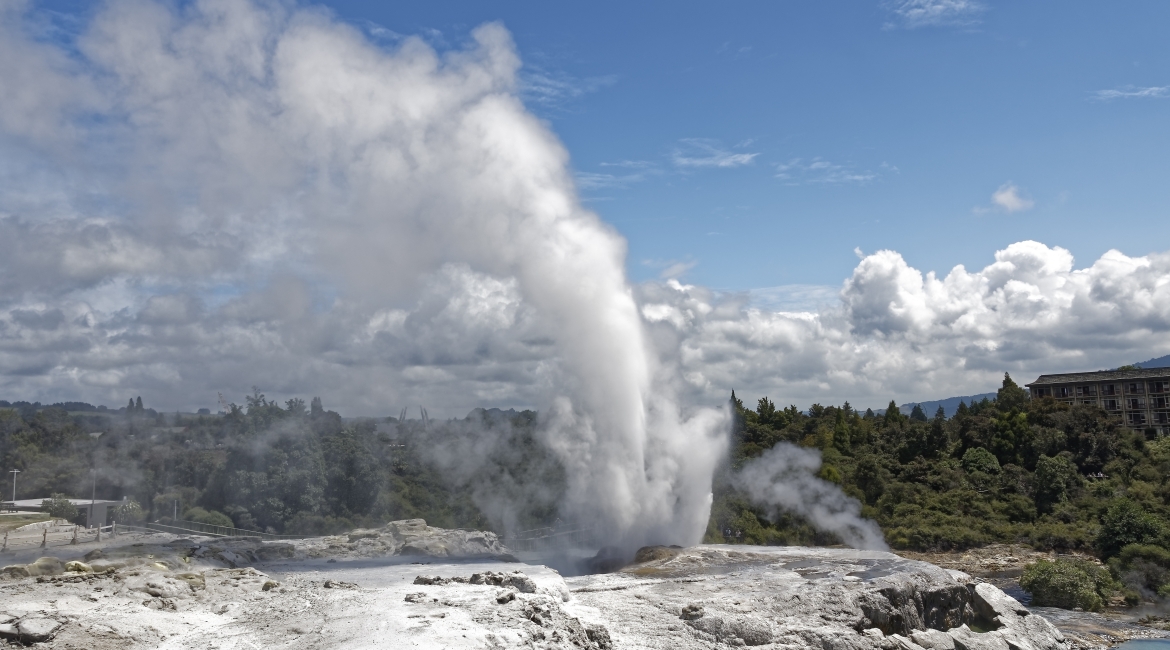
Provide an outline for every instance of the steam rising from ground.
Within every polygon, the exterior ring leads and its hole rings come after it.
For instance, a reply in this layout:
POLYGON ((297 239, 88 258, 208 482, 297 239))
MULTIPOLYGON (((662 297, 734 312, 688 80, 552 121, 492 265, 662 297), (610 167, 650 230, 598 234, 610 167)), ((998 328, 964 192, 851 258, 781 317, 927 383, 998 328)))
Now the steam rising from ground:
MULTIPOLYGON (((516 97, 519 60, 507 30, 495 23, 476 28, 467 47, 441 56, 419 39, 408 39, 389 53, 319 10, 228 0, 204 0, 175 11, 160 3, 112 2, 79 40, 80 61, 8 27, 3 42, 10 57, 0 73, 7 97, 6 128, 15 147, 29 146, 57 173, 70 173, 97 186, 98 199, 77 216, 92 232, 69 243, 54 274, 76 290, 95 289, 120 272, 137 276, 136 284, 177 282, 180 290, 150 297, 139 315, 173 327, 176 338, 202 305, 190 295, 219 282, 267 281, 269 290, 236 299, 224 311, 274 323, 268 334, 281 337, 288 321, 309 321, 301 333, 312 339, 333 337, 314 302, 331 293, 334 312, 369 315, 374 339, 381 306, 416 299, 430 277, 456 269, 519 299, 539 343, 545 441, 567 468, 568 490, 562 511, 580 525, 594 526, 610 539, 631 545, 649 541, 696 542, 706 525, 711 474, 722 453, 725 416, 720 409, 679 410, 671 383, 662 380, 624 271, 625 241, 578 202, 563 147, 516 97), (114 170, 102 170, 112 150, 121 153, 114 170), (24 77, 29 68, 47 76, 38 83, 24 77)), ((16 217, 4 224, 25 242, 57 234, 61 222, 16 217)))
POLYGON ((733 484, 747 495, 757 505, 769 512, 769 516, 774 517, 782 511, 797 514, 808 520, 817 529, 833 533, 851 547, 870 550, 889 550, 877 523, 861 517, 861 503, 847 495, 836 485, 815 476, 821 465, 821 456, 818 450, 799 447, 786 442, 780 442, 760 456, 746 463, 741 470, 733 475, 733 484))
POLYGON ((730 388, 783 402, 913 399, 975 393, 996 386, 1005 369, 1017 374, 1110 367, 1170 352, 1170 254, 1129 257, 1113 250, 1079 271, 1067 251, 1034 242, 1013 243, 982 270, 922 274, 891 250, 865 255, 833 304, 816 312, 771 312, 753 307, 744 295, 725 295, 675 281, 630 287, 624 275, 625 241, 577 202, 567 154, 546 126, 526 111, 517 95, 518 55, 504 27, 490 24, 477 28, 464 48, 440 54, 415 37, 384 50, 322 10, 240 0, 201 0, 180 5, 118 0, 105 4, 78 36, 65 39, 22 2, 0 1, 0 348, 0 385, 7 399, 80 399, 117 405, 133 394, 166 408, 212 406, 216 391, 238 396, 254 384, 283 397, 325 390, 328 402, 347 413, 383 414, 419 402, 444 417, 491 405, 539 408, 546 442, 568 468, 567 514, 627 542, 694 542, 705 527, 710 476, 723 451, 723 410, 679 406, 723 404, 730 388))

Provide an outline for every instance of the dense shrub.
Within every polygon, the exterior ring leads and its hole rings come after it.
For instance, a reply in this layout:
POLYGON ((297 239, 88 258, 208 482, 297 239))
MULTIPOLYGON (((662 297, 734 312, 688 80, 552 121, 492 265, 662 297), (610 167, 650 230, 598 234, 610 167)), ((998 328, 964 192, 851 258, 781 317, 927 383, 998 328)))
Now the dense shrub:
POLYGON ((343 517, 312 515, 305 513, 298 513, 285 525, 285 533, 294 535, 318 536, 335 534, 354 529, 356 525, 350 520, 343 517))
POLYGON ((1032 604, 1036 606, 1046 606, 1070 609, 1080 608, 1086 611, 1099 611, 1116 587, 1107 569, 1084 560, 1057 559, 1053 561, 1042 560, 1027 567, 1020 579, 1020 586, 1032 595, 1032 604))
POLYGON ((1143 545, 1154 543, 1162 533, 1162 525, 1154 515, 1145 511, 1140 505, 1129 499, 1118 499, 1111 504, 1101 519, 1101 527, 1097 537, 1097 547, 1103 557, 1114 557, 1126 546, 1133 544, 1143 545))
POLYGON ((128 499, 115 508, 113 516, 114 521, 126 524, 136 524, 141 522, 145 519, 145 514, 140 504, 135 499, 128 499))
POLYGON ((62 519, 71 521, 79 517, 79 509, 63 494, 57 493, 53 493, 49 499, 43 499, 40 509, 54 519, 62 519))
POLYGON ((194 507, 185 511, 184 518, 188 521, 216 526, 233 527, 233 521, 226 515, 217 511, 209 511, 201 507, 194 507))
POLYGON ((1110 567, 1114 574, 1127 589, 1135 594, 1142 600, 1153 600, 1170 595, 1170 551, 1158 546, 1131 544, 1123 548, 1117 557, 1110 559, 1110 567))

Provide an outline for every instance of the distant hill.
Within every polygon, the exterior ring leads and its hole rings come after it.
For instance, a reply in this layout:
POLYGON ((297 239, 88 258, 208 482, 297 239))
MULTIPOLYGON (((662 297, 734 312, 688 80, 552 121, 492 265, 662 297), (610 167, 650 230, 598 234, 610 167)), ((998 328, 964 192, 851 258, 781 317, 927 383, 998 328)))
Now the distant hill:
MULTIPOLYGON (((985 398, 992 400, 997 396, 995 392, 966 396, 959 396, 933 401, 918 402, 924 412, 928 418, 932 418, 940 405, 944 408, 945 413, 948 418, 953 417, 960 403, 964 402, 969 405, 975 402, 979 402, 985 398)), ((916 403, 911 402, 898 406, 903 415, 909 415, 916 403)))
POLYGON ((1170 368, 1170 355, 1151 359, 1147 361, 1134 364, 1142 368, 1170 368))

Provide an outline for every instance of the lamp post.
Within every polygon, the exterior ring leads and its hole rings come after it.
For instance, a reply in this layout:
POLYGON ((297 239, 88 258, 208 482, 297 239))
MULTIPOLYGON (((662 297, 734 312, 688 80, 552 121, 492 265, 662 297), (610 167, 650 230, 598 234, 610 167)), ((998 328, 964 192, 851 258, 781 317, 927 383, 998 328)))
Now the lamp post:
POLYGON ((12 505, 13 511, 17 510, 16 509, 15 503, 16 489, 16 481, 17 475, 22 470, 13 469, 9 472, 13 475, 13 482, 12 505))
MULTIPOLYGON (((91 528, 93 525, 93 516, 96 497, 96 467, 91 470, 93 481, 91 491, 91 504, 87 518, 87 523, 91 528)), ((99 527, 99 536, 100 534, 100 525, 99 527)))

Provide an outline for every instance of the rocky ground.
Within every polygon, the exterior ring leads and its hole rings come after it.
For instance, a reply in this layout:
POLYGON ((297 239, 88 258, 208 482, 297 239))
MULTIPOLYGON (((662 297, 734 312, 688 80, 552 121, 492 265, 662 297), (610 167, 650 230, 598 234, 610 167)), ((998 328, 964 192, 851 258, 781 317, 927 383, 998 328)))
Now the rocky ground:
MULTIPOLYGON (((564 578, 548 566, 518 563, 491 533, 437 529, 415 519, 338 536, 274 543, 251 539, 176 538, 163 535, 119 539, 99 547, 81 544, 56 558, 6 557, 0 587, 0 638, 47 648, 412 648, 713 648, 749 645, 771 648, 822 648, 826 650, 1061 650, 1109 644, 1108 639, 1066 634, 990 584, 961 573, 887 553, 791 547, 702 546, 685 549, 657 547, 641 550, 637 563, 614 572, 564 578)), ((1161 634, 1143 627, 1143 635, 1161 634)))
MULTIPOLYGON (((1019 579, 1025 567, 1042 559, 1051 560, 1058 558, 1077 559, 1100 563, 1093 555, 1079 553, 1062 553, 1038 551, 1026 546, 994 544, 979 548, 961 551, 924 553, 900 552, 902 556, 927 562, 949 569, 962 571, 996 586, 1025 604, 1029 604, 1029 595, 1019 587, 1019 579)), ((1052 621, 1067 635, 1086 646, 1111 646, 1129 639, 1145 638, 1170 630, 1166 612, 1145 608, 1133 608, 1126 606, 1121 596, 1117 596, 1105 611, 1098 613, 1068 611, 1055 608, 1035 607, 1030 608, 1052 621)))

